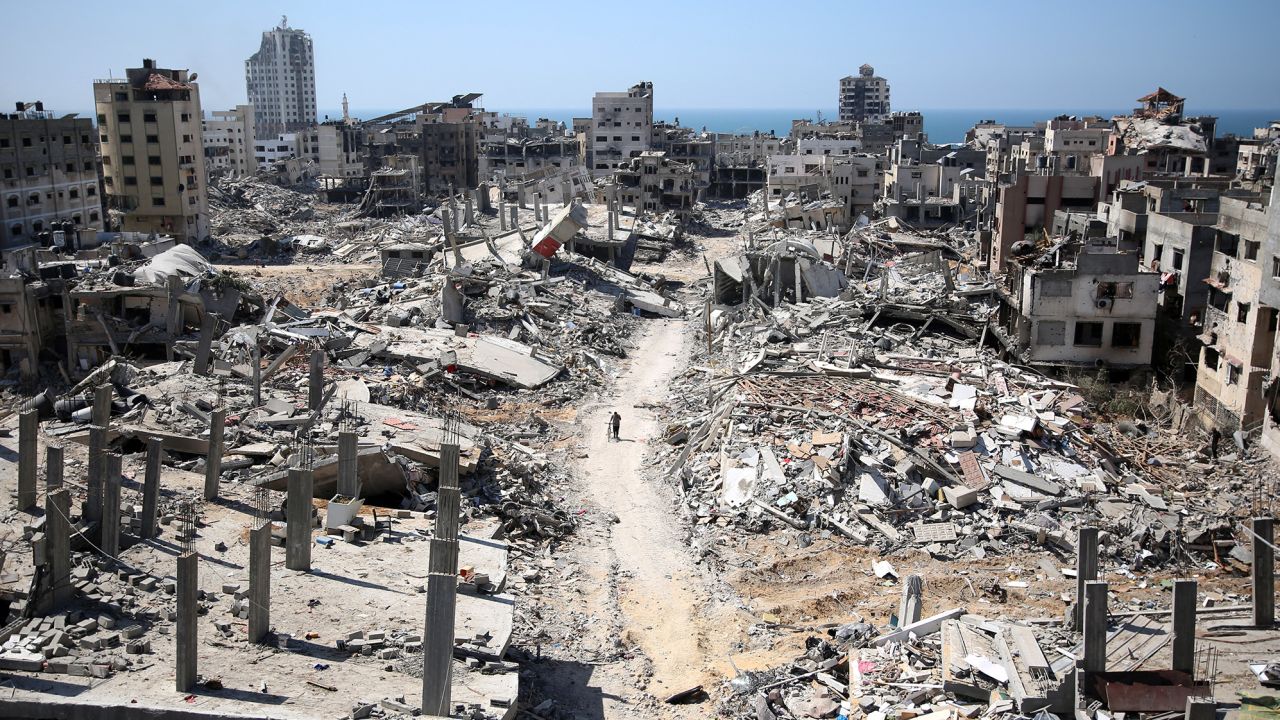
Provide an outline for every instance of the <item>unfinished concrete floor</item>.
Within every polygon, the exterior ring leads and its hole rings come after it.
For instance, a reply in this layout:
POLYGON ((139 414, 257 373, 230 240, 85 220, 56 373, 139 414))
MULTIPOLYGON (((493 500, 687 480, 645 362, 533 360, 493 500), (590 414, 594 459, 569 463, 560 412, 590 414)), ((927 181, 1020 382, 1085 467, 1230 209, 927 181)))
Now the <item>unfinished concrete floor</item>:
MULTIPOLYGON (((232 595, 223 592, 225 584, 248 588, 248 535, 255 498, 250 486, 223 483, 221 500, 203 505, 195 548, 199 555, 199 588, 213 596, 208 613, 198 616, 198 675, 221 681, 220 691, 200 686, 186 694, 174 691, 174 635, 163 609, 172 605, 173 596, 160 591, 135 593, 140 604, 160 610, 161 616, 145 633, 152 641, 151 653, 131 656, 135 666, 104 679, 45 673, 6 673, 4 701, 43 703, 54 697, 59 707, 50 717, 71 717, 91 706, 119 706, 208 713, 229 717, 315 718, 343 716, 360 700, 373 703, 401 696, 416 707, 421 698, 421 680, 409 674, 415 662, 420 670, 421 653, 388 660, 337 650, 334 642, 358 631, 422 633, 426 595, 417 590, 425 583, 431 522, 420 513, 393 522, 391 531, 361 545, 338 541, 327 547, 314 544, 310 573, 284 569, 284 547, 272 547, 270 620, 274 632, 291 636, 286 648, 246 642, 247 622, 232 615, 232 595), (229 634, 221 633, 214 623, 229 623, 229 634)), ((155 540, 136 543, 120 553, 120 568, 161 578, 173 578, 178 547, 172 524, 155 540)), ((469 673, 455 663, 455 702, 484 702, 484 696, 516 698, 516 674, 483 675, 469 673)), ((0 503, 11 508, 16 474, 9 450, 16 450, 16 438, 0 439, 0 503)), ((164 495, 199 492, 204 475, 165 468, 162 481, 164 495)), ((497 577, 501 572, 487 543, 462 543, 462 562, 497 577)), ((459 633, 469 622, 485 629, 510 629, 510 615, 486 617, 483 608, 468 613, 459 599, 459 633)), ((128 480, 142 481, 142 455, 130 455, 124 466, 126 503, 134 496, 128 480)), ((72 444, 68 452, 70 468, 83 461, 85 450, 72 444)), ((477 529, 464 526, 464 534, 477 529)))

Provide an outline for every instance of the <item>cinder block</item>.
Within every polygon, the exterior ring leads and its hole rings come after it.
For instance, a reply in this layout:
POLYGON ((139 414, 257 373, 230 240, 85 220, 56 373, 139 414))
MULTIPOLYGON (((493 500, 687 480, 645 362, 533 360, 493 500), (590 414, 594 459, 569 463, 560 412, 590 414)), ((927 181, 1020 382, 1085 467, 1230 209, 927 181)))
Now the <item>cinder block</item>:
POLYGON ((957 509, 961 509, 967 507, 976 503, 979 495, 979 491, 972 488, 956 486, 947 486, 942 489, 947 502, 957 509))

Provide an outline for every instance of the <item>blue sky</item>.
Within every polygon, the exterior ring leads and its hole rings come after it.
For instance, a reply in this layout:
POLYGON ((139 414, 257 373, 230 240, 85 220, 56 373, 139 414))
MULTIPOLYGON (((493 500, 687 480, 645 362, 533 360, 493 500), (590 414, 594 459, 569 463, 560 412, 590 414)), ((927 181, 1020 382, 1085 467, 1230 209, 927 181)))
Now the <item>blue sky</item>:
POLYGON ((1280 0, 1167 1, 979 2, 754 2, 671 1, 566 3, 528 2, 352 2, 231 0, 155 3, 0 0, 7 31, 0 47, 0 108, 19 100, 43 99, 51 111, 91 110, 93 79, 140 65, 142 57, 198 72, 204 109, 220 109, 244 101, 243 61, 257 49, 261 34, 287 13, 292 26, 310 31, 317 51, 317 91, 320 108, 337 108, 345 90, 354 108, 399 108, 471 91, 482 92, 488 108, 582 108, 595 90, 620 90, 639 80, 654 81, 656 105, 660 108, 833 108, 838 79, 867 61, 891 82, 893 108, 997 108, 1130 107, 1132 100, 1160 84, 1188 98, 1195 108, 1280 108, 1280 69, 1273 51, 1280 0))

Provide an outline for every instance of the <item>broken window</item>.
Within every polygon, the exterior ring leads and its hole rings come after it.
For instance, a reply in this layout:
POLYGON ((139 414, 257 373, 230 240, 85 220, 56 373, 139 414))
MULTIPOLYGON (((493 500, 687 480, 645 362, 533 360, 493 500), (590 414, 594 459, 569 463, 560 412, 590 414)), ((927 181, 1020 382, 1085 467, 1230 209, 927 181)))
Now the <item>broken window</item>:
POLYGON ((1228 362, 1228 371, 1226 381, 1227 384, 1238 384, 1242 373, 1242 368, 1234 363, 1228 362))
POLYGON ((1173 266, 1175 270, 1182 271, 1185 252, 1181 249, 1175 249, 1173 253, 1173 266))
POLYGON ((1043 345, 1065 345, 1066 322, 1054 320, 1042 320, 1037 323, 1037 343, 1043 345))
POLYGON ((1206 345, 1203 349, 1203 363, 1206 368, 1212 370, 1217 370, 1220 362, 1220 353, 1214 348, 1206 345))
POLYGON ((1134 284, 1131 282, 1103 282, 1098 284, 1096 297, 1100 299, 1106 298, 1113 299, 1132 299, 1134 294, 1134 284))
POLYGON ((1246 240, 1244 244, 1244 260, 1256 261, 1260 245, 1259 241, 1250 241, 1246 240))
POLYGON ((1123 348, 1139 348, 1141 337, 1141 323, 1122 323, 1118 322, 1113 325, 1112 343, 1112 347, 1123 348))
POLYGON ((1271 275, 1274 278, 1280 279, 1280 256, 1273 256, 1272 271, 1271 275))
POLYGON ((1249 303, 1237 302, 1237 322, 1242 323, 1247 322, 1251 305, 1249 303))
POLYGON ((1237 257, 1239 241, 1238 235, 1223 232, 1219 232, 1217 236, 1216 247, 1217 251, 1231 257, 1237 257))
POLYGON ((1102 347, 1103 322, 1090 322, 1078 321, 1075 323, 1074 336, 1074 345, 1086 347, 1102 347))

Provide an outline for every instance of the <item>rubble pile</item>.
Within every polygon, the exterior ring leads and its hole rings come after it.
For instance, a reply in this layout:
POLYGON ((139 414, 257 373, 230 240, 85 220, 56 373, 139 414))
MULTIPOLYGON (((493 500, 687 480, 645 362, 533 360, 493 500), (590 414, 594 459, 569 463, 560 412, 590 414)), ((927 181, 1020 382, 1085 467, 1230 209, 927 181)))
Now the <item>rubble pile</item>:
POLYGON ((239 236, 258 237, 283 233, 297 234, 298 225, 317 219, 315 195, 312 188, 283 188, 254 176, 218 178, 209 184, 211 227, 214 236, 225 239, 239 236))
POLYGON ((935 252, 899 255, 887 280, 798 303, 783 301, 770 308, 756 294, 748 304, 714 306, 709 319, 714 355, 703 354, 676 382, 665 460, 700 534, 736 527, 752 531, 824 529, 885 553, 919 547, 938 559, 980 558, 1044 550, 1066 557, 1072 553, 1076 527, 1101 523, 1106 534, 1104 554, 1137 569, 1177 560, 1229 564, 1234 536, 1231 517, 1244 517, 1249 508, 1235 473, 1255 478, 1260 470, 1228 456, 1214 466, 1167 431, 1130 422, 1114 423, 1092 411, 1077 385, 1048 378, 1030 368, 999 361, 981 347, 988 308, 980 299, 985 289, 952 280, 950 265, 935 252), (1204 493, 1206 475, 1217 479, 1213 493, 1204 493))

